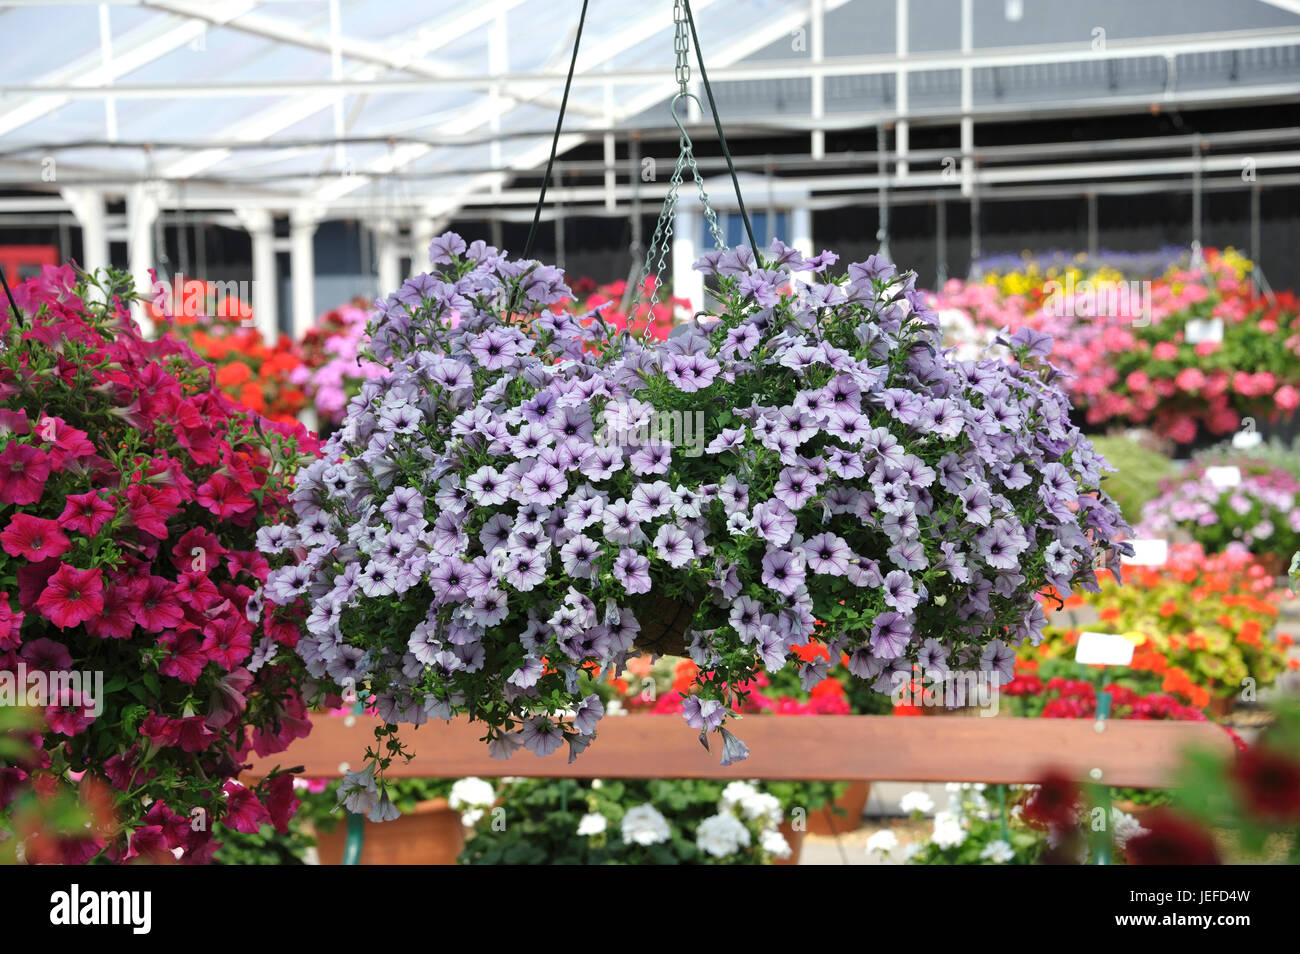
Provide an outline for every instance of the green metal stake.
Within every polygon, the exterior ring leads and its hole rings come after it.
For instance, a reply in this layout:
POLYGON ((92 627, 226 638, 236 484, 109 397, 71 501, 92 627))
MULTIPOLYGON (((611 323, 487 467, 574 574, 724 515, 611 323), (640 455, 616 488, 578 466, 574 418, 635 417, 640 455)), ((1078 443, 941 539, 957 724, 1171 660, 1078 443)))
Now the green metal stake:
POLYGON ((1001 816, 1001 832, 1002 840, 1009 845, 1010 843, 1008 814, 1006 802, 1006 784, 998 784, 996 788, 1001 816))
MULTIPOLYGON (((1098 789, 1098 802, 1104 813, 1103 830, 1096 846, 1096 865, 1110 865, 1111 861, 1111 804, 1109 784, 1100 778, 1100 770, 1094 769, 1094 780, 1099 782, 1098 789)), ((1106 721, 1111 713, 1112 697, 1108 691, 1102 690, 1097 697, 1097 731, 1104 731, 1106 721)))
MULTIPOLYGON (((359 865, 363 848, 366 820, 364 815, 348 812, 347 828, 342 861, 342 865, 359 865)), ((353 714, 359 715, 364 714, 364 706, 359 698, 353 706, 353 714)))

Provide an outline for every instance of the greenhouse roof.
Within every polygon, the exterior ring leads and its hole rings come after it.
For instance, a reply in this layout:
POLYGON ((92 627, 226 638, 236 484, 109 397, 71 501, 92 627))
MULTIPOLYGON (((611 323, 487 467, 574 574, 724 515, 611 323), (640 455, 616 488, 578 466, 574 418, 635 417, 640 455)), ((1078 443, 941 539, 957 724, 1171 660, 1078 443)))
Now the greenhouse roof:
MULTIPOLYGON (((0 31, 9 41, 0 68, 0 189, 54 193, 75 185, 119 195, 134 185, 152 185, 164 207, 310 209, 369 215, 400 208, 442 217, 507 186, 514 174, 544 166, 581 8, 577 0, 486 0, 474 4, 396 3, 391 0, 53 0, 0 2, 0 31)), ((692 0, 702 46, 724 120, 772 131, 848 128, 902 120, 918 123, 1140 108, 1134 104, 1221 105, 1293 101, 1300 90, 1300 0, 1096 0, 1082 5, 1031 0, 692 0)), ((591 0, 560 150, 634 128, 671 126, 666 100, 674 93, 671 1, 591 0)))

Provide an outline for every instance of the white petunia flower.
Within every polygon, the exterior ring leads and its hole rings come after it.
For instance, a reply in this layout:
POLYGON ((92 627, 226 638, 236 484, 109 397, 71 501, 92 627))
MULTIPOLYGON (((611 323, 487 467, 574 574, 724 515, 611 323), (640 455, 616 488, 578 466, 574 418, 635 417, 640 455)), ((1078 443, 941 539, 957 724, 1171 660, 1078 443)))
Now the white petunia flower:
POLYGON ((962 826, 957 816, 948 812, 940 812, 935 815, 934 831, 931 837, 933 842, 941 848, 955 848, 963 844, 967 836, 967 832, 962 826))
POLYGON ((645 846, 658 844, 668 841, 671 836, 669 825, 665 817, 648 802, 629 809, 622 819, 621 826, 622 837, 625 842, 645 846))
POLYGON ((448 797, 449 806, 454 809, 479 808, 492 806, 496 800, 496 792, 491 784, 477 777, 467 777, 459 780, 453 784, 448 797))
POLYGON ((999 839, 989 843, 980 853, 979 857, 983 860, 987 860, 997 864, 1008 863, 1014 859, 1014 852, 1008 842, 999 839))
POLYGON ((876 851, 887 855, 898 847, 898 840, 893 831, 884 828, 870 836, 866 843, 866 853, 869 855, 876 851))
POLYGON ((755 793, 742 799, 739 804, 742 815, 747 820, 758 821, 761 825, 776 826, 781 823, 783 816, 780 800, 771 794, 760 792, 755 793))
POLYGON ((745 781, 733 781, 726 786, 722 792, 719 804, 720 809, 730 810, 746 799, 758 794, 757 787, 745 781))
POLYGON ((933 800, 929 794, 923 791, 917 790, 904 794, 900 800, 900 809, 906 814, 911 814, 915 812, 926 813, 933 811, 935 806, 933 800))
POLYGON ((588 813, 581 818, 577 829, 578 836, 590 836, 602 834, 607 830, 607 819, 599 813, 588 813))
POLYGON ((774 828, 762 832, 760 844, 764 851, 777 858, 788 858, 792 853, 791 847, 782 833, 774 828))
POLYGON ((751 842, 750 832, 746 826, 732 814, 721 813, 705 819, 697 826, 696 837, 696 844, 703 851, 717 858, 722 858, 735 853, 743 847, 748 847, 751 842))

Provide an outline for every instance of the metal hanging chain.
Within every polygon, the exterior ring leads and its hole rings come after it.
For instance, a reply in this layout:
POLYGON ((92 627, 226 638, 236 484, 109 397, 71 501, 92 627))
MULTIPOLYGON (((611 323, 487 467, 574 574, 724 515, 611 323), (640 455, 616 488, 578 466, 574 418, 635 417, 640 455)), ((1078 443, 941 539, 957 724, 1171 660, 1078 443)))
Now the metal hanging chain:
POLYGON ((655 229, 632 301, 632 307, 644 303, 653 309, 659 302, 659 293, 673 236, 680 188, 684 180, 683 172, 689 167, 697 189, 710 234, 718 248, 725 249, 727 244, 712 207, 694 154, 692 141, 677 111, 678 102, 692 100, 702 109, 702 105, 689 89, 691 73, 689 57, 690 37, 688 20, 689 10, 684 0, 674 0, 674 50, 676 59, 674 73, 678 88, 670 103, 670 111, 679 130, 679 152, 655 229), (654 282, 648 301, 642 301, 646 283, 653 274, 654 282))
POLYGON ((694 44, 702 82, 710 107, 721 150, 728 166, 743 223, 756 260, 761 263, 760 250, 754 234, 744 202, 734 162, 728 147, 713 93, 708 79, 694 19, 688 0, 681 0, 694 44))
POLYGON ((691 71, 689 54, 692 42, 723 155, 727 163, 745 230, 756 259, 759 250, 742 196, 734 162, 726 142, 716 104, 705 68, 689 0, 674 0, 674 48, 676 59, 674 75, 679 88, 670 103, 670 111, 679 130, 679 153, 632 304, 641 303, 647 280, 653 275, 655 280, 647 304, 651 309, 658 304, 661 278, 666 268, 684 170, 689 167, 697 189, 710 234, 718 248, 727 249, 727 243, 709 199, 693 150, 693 144, 677 111, 677 104, 682 100, 693 101, 703 112, 703 105, 689 89, 691 71))

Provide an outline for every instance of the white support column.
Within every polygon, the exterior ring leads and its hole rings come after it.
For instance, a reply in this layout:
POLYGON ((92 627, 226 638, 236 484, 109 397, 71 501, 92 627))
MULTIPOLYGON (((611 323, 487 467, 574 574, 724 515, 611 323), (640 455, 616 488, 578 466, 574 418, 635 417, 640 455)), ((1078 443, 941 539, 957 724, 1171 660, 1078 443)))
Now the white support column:
MULTIPOLYGON (((909 165, 906 158, 909 150, 909 124, 907 118, 909 110, 909 72, 900 68, 896 75, 896 106, 895 149, 897 157, 897 175, 904 178, 908 172, 909 165)), ((896 54, 900 61, 906 58, 909 52, 909 0, 896 0, 896 54)))
MULTIPOLYGON (((811 60, 814 65, 822 63, 824 58, 824 40, 825 28, 824 24, 825 0, 810 0, 810 50, 811 60)), ((811 118, 815 122, 824 118, 825 112, 824 89, 824 77, 819 73, 814 73, 811 79, 811 118)), ((823 129, 817 128, 812 131, 810 139, 810 153, 813 160, 822 160, 825 155, 825 133, 823 129)))
POLYGON ((796 207, 790 210, 790 245, 806 257, 812 257, 815 253, 812 235, 812 213, 807 207, 796 207))
MULTIPOLYGON (((973 73, 970 65, 963 65, 960 70, 961 86, 961 101, 960 142, 962 154, 961 171, 961 194, 968 198, 973 194, 974 176, 974 120, 970 114, 973 109, 973 73)), ((966 54, 973 52, 973 0, 961 0, 961 53, 966 54)))
POLYGON ((398 289, 402 282, 398 223, 391 219, 382 219, 377 224, 374 231, 376 242, 378 294, 385 297, 398 289))
POLYGON ((319 212, 314 209, 298 208, 291 211, 290 222, 291 229, 290 264, 292 291, 291 335, 296 341, 314 322, 316 317, 315 286, 314 236, 320 220, 319 212))
MULTIPOLYGON (((127 199, 128 260, 129 270, 138 293, 147 298, 154 297, 153 280, 148 272, 155 266, 154 228, 160 211, 159 203, 147 185, 141 184, 132 187, 127 199)), ((140 309, 140 324, 144 335, 151 336, 154 330, 153 323, 145 309, 140 309)))
MULTIPOLYGON (((427 212, 413 220, 411 227, 411 277, 428 271, 430 266, 429 255, 429 247, 435 237, 435 224, 431 215, 427 212)), ((395 286, 391 289, 381 289, 381 293, 386 296, 396 290, 395 286)))
POLYGON ((81 228, 83 251, 81 265, 85 270, 92 272, 110 266, 109 243, 107 233, 104 194, 98 191, 84 188, 67 188, 60 191, 62 196, 71 208, 81 228))
MULTIPOLYGON (((687 209, 679 206, 674 231, 672 257, 671 293, 675 297, 687 298, 690 302, 692 310, 701 310, 705 305, 703 275, 691 267, 698 257, 697 239, 701 231, 703 218, 701 212, 693 208, 687 209)), ((660 295, 661 301, 666 296, 660 295)))
POLYGON ((273 216, 267 209, 235 209, 236 215, 250 235, 252 246, 252 296, 253 322, 267 344, 272 345, 279 335, 278 306, 278 281, 273 216))

